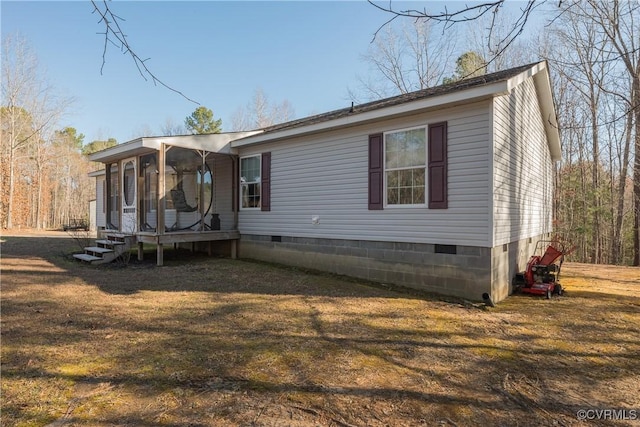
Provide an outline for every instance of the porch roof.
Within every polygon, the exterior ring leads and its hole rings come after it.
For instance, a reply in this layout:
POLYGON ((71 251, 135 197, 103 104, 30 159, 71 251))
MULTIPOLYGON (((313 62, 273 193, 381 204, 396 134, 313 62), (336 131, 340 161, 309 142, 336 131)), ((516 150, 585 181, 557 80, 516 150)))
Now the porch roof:
POLYGON ((263 131, 250 131, 248 132, 233 132, 214 134, 190 135, 168 136, 141 137, 89 155, 89 160, 97 162, 108 163, 120 160, 125 158, 139 155, 155 151, 159 151, 162 144, 189 149, 202 150, 213 153, 226 154, 232 154, 230 143, 233 140, 254 135, 263 131))

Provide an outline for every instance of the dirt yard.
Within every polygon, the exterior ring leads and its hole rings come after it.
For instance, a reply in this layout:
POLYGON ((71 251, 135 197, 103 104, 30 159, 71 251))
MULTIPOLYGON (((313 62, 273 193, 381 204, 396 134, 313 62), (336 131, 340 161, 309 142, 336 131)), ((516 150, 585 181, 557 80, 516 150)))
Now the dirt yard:
POLYGON ((155 267, 152 260, 126 265, 90 266, 72 261, 68 255, 79 248, 64 232, 3 234, 1 246, 2 426, 416 426, 527 426, 640 425, 640 391, 640 269, 618 267, 565 264, 563 284, 567 295, 549 300, 531 296, 514 296, 490 310, 456 301, 423 296, 328 275, 316 275, 271 265, 166 251, 164 267, 155 267))

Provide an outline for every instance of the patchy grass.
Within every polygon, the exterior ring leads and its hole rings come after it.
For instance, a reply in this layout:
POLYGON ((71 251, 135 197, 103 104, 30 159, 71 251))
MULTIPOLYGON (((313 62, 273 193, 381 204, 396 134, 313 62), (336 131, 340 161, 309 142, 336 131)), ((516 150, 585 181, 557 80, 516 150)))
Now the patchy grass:
MULTIPOLYGON (((634 268, 566 264, 563 273, 567 296, 551 299, 515 295, 488 311, 327 275, 315 275, 267 264, 194 256, 177 251, 166 251, 164 268, 133 260, 129 266, 88 266, 70 261, 66 255, 76 249, 74 240, 60 233, 2 237, 2 425, 30 426, 55 425, 195 425, 393 426, 434 425, 589 425, 575 416, 579 409, 640 409, 640 272, 634 268)), ((598 420, 599 425, 633 422, 598 420)))

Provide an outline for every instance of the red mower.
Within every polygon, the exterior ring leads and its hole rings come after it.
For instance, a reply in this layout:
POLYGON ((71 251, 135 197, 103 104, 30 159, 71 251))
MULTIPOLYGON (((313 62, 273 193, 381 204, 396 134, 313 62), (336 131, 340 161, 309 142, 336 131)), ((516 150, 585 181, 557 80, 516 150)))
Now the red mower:
POLYGON ((565 244, 558 241, 544 240, 537 241, 535 252, 528 261, 525 272, 517 273, 514 279, 514 292, 519 292, 537 295, 544 295, 547 299, 551 298, 553 294, 562 295, 563 289, 559 282, 560 271, 566 255, 572 251, 566 249, 565 244))

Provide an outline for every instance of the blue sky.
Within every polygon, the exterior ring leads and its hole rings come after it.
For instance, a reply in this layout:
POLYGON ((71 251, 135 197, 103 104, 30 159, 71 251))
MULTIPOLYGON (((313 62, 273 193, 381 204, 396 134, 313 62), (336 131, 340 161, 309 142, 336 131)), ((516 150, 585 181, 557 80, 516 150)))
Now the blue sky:
MULTIPOLYGON (((146 64, 158 78, 213 111, 216 118, 223 119, 223 130, 229 130, 233 113, 251 101, 255 89, 261 88, 273 102, 290 101, 298 118, 351 105, 347 90, 358 86, 357 76, 366 76, 368 67, 360 58, 368 49, 374 32, 390 17, 363 1, 222 2, 218 1, 177 2, 162 1, 114 1, 109 3, 113 12, 126 19, 121 25, 135 51, 144 58, 150 58, 146 64)), ((52 84, 61 91, 77 100, 60 125, 74 127, 86 136, 85 142, 113 137, 122 142, 151 132, 157 135, 167 119, 180 124, 197 106, 163 87, 142 79, 131 59, 113 46, 109 46, 102 76, 100 72, 104 39, 103 30, 89 1, 1 1, 2 35, 18 33, 28 40, 52 84)), ((423 2, 415 2, 411 7, 422 7, 423 2)))
MULTIPOLYGON (((121 25, 139 56, 150 58, 147 65, 161 80, 212 110, 228 126, 233 112, 250 101, 256 88, 262 88, 272 101, 290 100, 298 117, 348 106, 347 88, 356 84, 356 75, 366 73, 366 66, 359 58, 367 49, 374 32, 385 19, 385 15, 365 2, 122 2, 110 2, 111 9, 126 20, 121 25)), ((90 2, 63 2, 1 1, 2 35, 18 33, 28 40, 52 84, 77 100, 62 124, 74 127, 86 136, 85 142, 114 137, 120 142, 132 139, 149 128, 157 134, 167 117, 180 124, 197 106, 176 94, 142 79, 131 59, 110 45, 104 70, 100 76, 104 38, 90 2)))

